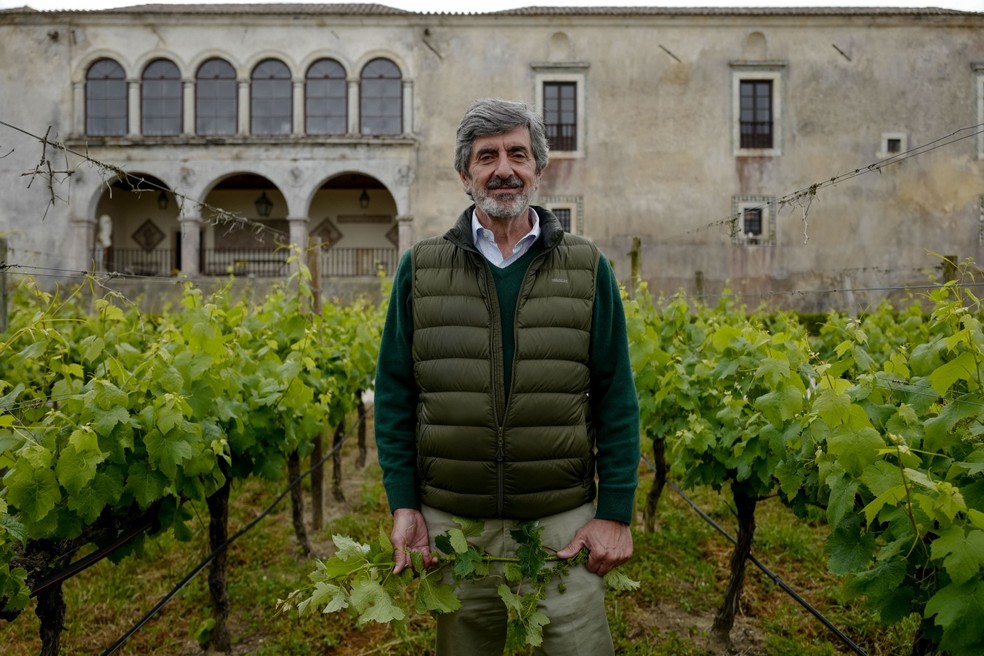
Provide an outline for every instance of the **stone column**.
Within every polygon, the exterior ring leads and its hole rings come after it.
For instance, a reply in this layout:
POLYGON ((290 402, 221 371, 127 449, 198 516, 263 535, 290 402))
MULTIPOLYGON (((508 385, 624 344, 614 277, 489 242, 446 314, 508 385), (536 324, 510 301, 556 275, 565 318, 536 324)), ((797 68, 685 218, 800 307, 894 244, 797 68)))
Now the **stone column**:
MULTIPOLYGON (((95 249, 97 223, 95 217, 79 217, 73 210, 69 217, 69 221, 71 238, 66 242, 69 256, 68 261, 74 263, 79 263, 84 270, 93 272, 105 271, 105 262, 102 267, 96 267, 97 261, 95 249)), ((97 260, 101 261, 101 256, 97 260)))
POLYGON ((183 203, 182 212, 178 219, 181 230, 181 273, 188 278, 196 277, 202 274, 200 266, 202 246, 201 241, 201 232, 202 222, 200 212, 200 206, 196 203, 183 203))
POLYGON ((306 117, 305 96, 304 91, 305 89, 303 80, 295 80, 293 83, 293 127, 292 132, 296 135, 303 135, 306 131, 305 119, 306 117))
POLYGON ((398 215, 396 219, 398 226, 398 249, 400 256, 413 245, 414 238, 413 231, 413 215, 398 215))
POLYGON ((182 133, 189 135, 194 134, 196 129, 195 86, 194 80, 183 80, 182 84, 183 96, 183 110, 182 133))
POLYGON ((77 81, 73 83, 73 127, 75 135, 83 135, 86 131, 85 118, 86 114, 85 107, 85 81, 77 81))
POLYGON ((140 115, 141 106, 140 89, 140 80, 131 79, 127 80, 128 88, 128 136, 135 136, 141 134, 140 115))
POLYGON ((250 84, 248 80, 240 80, 238 83, 238 134, 249 134, 250 130, 250 84))
POLYGON ((408 135, 413 133, 413 82, 409 80, 403 80, 402 87, 402 110, 403 114, 402 121, 402 134, 408 135))
POLYGON ((356 135, 360 133, 359 91, 360 93, 360 88, 358 80, 348 80, 348 134, 356 135))
POLYGON ((297 256, 297 259, 291 268, 290 274, 297 273, 302 265, 306 265, 307 259, 307 249, 309 229, 309 219, 306 215, 299 217, 288 217, 291 249, 290 257, 297 256))

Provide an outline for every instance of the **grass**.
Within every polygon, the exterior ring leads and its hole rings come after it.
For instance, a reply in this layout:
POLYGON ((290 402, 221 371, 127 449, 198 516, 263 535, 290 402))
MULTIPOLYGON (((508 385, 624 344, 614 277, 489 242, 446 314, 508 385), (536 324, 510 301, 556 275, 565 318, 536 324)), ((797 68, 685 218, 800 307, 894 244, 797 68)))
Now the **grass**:
MULTIPOLYGON (((609 596, 610 619, 617 653, 629 656, 694 656, 725 652, 707 636, 727 581, 731 543, 704 521, 669 487, 660 502, 656 532, 647 534, 635 527, 635 555, 624 567, 627 574, 642 583, 639 591, 609 596)), ((432 653, 434 622, 429 616, 415 616, 402 626, 357 625, 347 616, 312 614, 300 618, 276 613, 276 601, 303 585, 314 564, 299 554, 290 521, 289 500, 285 499, 276 510, 229 548, 228 581, 234 654, 277 655, 420 656, 432 653)), ((64 584, 67 613, 61 653, 79 655, 100 654, 133 626, 207 555, 207 512, 200 508, 192 540, 181 543, 166 535, 145 542, 142 555, 126 558, 118 564, 103 561, 64 584)), ((911 622, 888 628, 880 626, 859 601, 844 598, 839 580, 826 572, 824 551, 825 525, 796 518, 775 498, 758 503, 754 555, 872 656, 907 653, 914 626, 911 622)), ((732 634, 732 653, 753 656, 827 656, 852 652, 828 629, 749 562, 741 611, 732 634)), ((192 656, 204 653, 195 636, 207 630, 210 614, 206 568, 195 577, 115 654, 192 656)), ((332 532, 367 541, 390 527, 378 466, 353 467, 355 445, 346 445, 345 502, 335 503, 326 489, 325 528, 309 534, 317 555, 327 556, 332 532)), ((253 519, 282 490, 282 485, 252 479, 234 488, 230 513, 230 534, 253 519)), ((41 652, 33 603, 14 622, 0 623, 4 656, 28 656, 41 652)), ((686 493, 732 536, 736 530, 727 495, 701 488, 686 493)), ((639 500, 648 492, 649 473, 644 471, 639 500)))

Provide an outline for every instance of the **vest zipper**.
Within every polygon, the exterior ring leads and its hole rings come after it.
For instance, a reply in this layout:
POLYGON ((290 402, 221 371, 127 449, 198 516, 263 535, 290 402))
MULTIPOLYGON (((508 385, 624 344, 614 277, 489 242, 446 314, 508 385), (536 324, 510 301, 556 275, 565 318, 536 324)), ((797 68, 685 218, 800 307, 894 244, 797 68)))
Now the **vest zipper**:
MULTIPOLYGON (((496 465, 496 516, 502 516, 504 504, 504 421, 506 413, 504 394, 504 383, 501 363, 494 360, 491 364, 492 381, 493 409, 497 433, 497 441, 495 457, 496 465)), ((491 321, 490 330, 490 352, 494 354, 501 351, 501 336, 497 339, 500 332, 501 321, 497 294, 492 280, 488 262, 480 255, 482 266, 482 278, 484 282, 488 301, 491 321)))
POLYGON ((497 498, 496 502, 497 516, 501 516, 503 511, 504 503, 504 450, 503 429, 501 424, 498 429, 497 440, 496 462, 497 472, 497 498))

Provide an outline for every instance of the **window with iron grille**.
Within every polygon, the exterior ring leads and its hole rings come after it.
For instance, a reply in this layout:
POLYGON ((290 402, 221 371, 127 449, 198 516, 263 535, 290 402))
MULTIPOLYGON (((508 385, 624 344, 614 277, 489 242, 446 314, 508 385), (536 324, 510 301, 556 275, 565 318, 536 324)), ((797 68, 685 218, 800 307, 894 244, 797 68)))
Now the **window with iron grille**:
POLYGON ((158 59, 151 62, 144 70, 141 82, 141 101, 142 135, 176 135, 182 133, 183 111, 183 97, 181 77, 179 69, 173 62, 166 59, 158 59))
POLYGON ((124 70, 121 65, 112 59, 104 58, 96 61, 89 68, 86 75, 85 94, 86 118, 86 133, 90 135, 126 135, 128 128, 128 93, 124 70))
POLYGON ((740 147, 744 149, 768 149, 773 147, 773 84, 771 80, 740 80, 740 147))
POLYGON ((402 78, 400 70, 392 61, 380 57, 369 62, 363 69, 361 74, 360 105, 361 133, 365 135, 400 135, 403 130, 402 101, 402 78))
POLYGON ((549 146, 552 151, 574 151, 578 150, 577 137, 577 82, 543 82, 543 117, 549 146))
POLYGON ((570 208, 555 208, 551 211, 557 218, 565 232, 571 232, 571 226, 572 212, 570 208))
POLYGON ((305 94, 305 110, 306 132, 310 134, 345 134, 347 130, 347 84, 345 70, 339 62, 331 59, 320 59, 309 67, 306 75, 305 94))
POLYGON ((238 112, 238 93, 235 69, 223 59, 213 58, 205 62, 199 67, 196 77, 196 133, 202 135, 236 134, 237 130, 238 112))
POLYGON ((745 208, 743 211, 743 233, 746 238, 760 238, 762 235, 763 222, 762 224, 763 212, 763 208, 745 208))
POLYGON ((292 121, 293 111, 291 74, 285 63, 275 59, 268 59, 259 63, 253 70, 250 95, 251 101, 250 117, 252 134, 290 134, 292 130, 292 121))
POLYGON ((775 227, 776 207, 776 198, 768 196, 732 196, 732 215, 733 219, 732 236, 733 243, 747 245, 774 245, 776 241, 775 227))

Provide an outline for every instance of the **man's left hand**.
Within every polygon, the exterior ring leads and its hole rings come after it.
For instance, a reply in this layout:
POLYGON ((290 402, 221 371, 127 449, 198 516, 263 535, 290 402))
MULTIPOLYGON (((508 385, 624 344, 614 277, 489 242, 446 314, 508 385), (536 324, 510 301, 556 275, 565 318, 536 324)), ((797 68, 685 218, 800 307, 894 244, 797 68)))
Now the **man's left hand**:
POLYGON ((616 566, 625 562, 632 556, 633 544, 630 527, 618 521, 599 519, 592 519, 576 532, 570 544, 556 553, 560 559, 571 558, 583 548, 588 548, 589 554, 586 566, 588 570, 602 577, 616 566))

